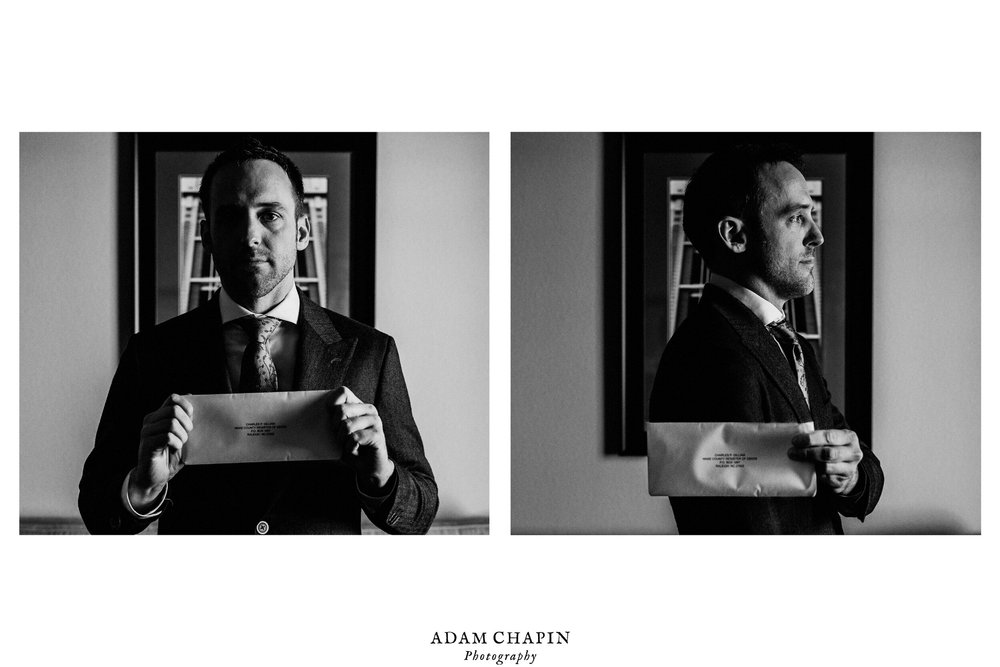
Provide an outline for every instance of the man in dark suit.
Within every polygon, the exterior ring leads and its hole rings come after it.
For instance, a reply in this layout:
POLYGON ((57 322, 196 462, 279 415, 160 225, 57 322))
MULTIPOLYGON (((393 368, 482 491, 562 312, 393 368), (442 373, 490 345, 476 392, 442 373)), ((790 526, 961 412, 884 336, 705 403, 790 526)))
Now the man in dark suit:
POLYGON ((426 533, 438 507, 437 488, 414 421, 394 339, 385 334, 318 306, 295 289, 292 270, 298 252, 308 247, 310 232, 301 173, 287 156, 252 139, 217 156, 204 175, 201 190, 203 208, 202 237, 218 268, 222 287, 209 303, 130 338, 111 386, 93 450, 87 460, 80 485, 79 508, 91 533, 137 533, 159 518, 159 533, 360 533, 360 510, 382 529, 392 533, 426 533), (330 418, 345 453, 342 461, 259 463, 183 467, 182 449, 199 417, 184 394, 331 389, 330 418))
POLYGON ((800 169, 800 157, 782 147, 742 146, 711 155, 691 179, 685 194, 684 230, 713 273, 699 304, 672 337, 663 353, 650 397, 649 420, 659 422, 813 422, 817 431, 790 440, 789 458, 815 463, 820 487, 813 498, 769 498, 671 497, 671 504, 680 533, 843 533, 841 515, 862 519, 874 509, 881 493, 884 477, 878 460, 867 445, 861 443, 833 403, 812 349, 784 321, 782 308, 788 300, 809 294, 814 289, 816 252, 824 239, 812 216, 815 209, 800 169))

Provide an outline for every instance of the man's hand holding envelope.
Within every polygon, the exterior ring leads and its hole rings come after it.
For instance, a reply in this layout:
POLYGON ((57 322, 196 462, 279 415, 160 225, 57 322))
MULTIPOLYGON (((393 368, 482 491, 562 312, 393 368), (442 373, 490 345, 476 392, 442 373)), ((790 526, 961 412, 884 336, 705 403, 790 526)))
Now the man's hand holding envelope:
POLYGON ((851 430, 826 429, 794 436, 791 442, 792 446, 788 451, 789 458, 793 460, 809 462, 814 464, 820 482, 830 487, 833 492, 839 495, 849 495, 856 485, 859 476, 858 465, 863 455, 857 435, 851 430))
POLYGON ((382 495, 396 467, 389 458, 381 421, 376 408, 363 402, 346 386, 335 390, 204 395, 170 395, 159 409, 145 416, 141 432, 137 465, 129 479, 128 492, 130 503, 137 512, 144 513, 156 506, 165 486, 185 465, 306 460, 342 460, 354 470, 361 491, 372 496, 382 495))
POLYGON ((389 459, 381 422, 376 408, 372 405, 362 403, 348 387, 340 387, 332 393, 332 413, 335 424, 335 433, 342 441, 343 460, 355 470, 360 491, 370 495, 380 495, 395 470, 395 464, 389 459))
POLYGON ((141 430, 137 465, 129 479, 128 494, 131 505, 138 513, 144 513, 154 507, 165 486, 184 466, 182 451, 193 427, 193 405, 183 396, 171 394, 157 410, 144 416, 141 430))
POLYGON ((750 497, 815 495, 818 481, 839 495, 847 495, 854 489, 858 478, 858 463, 863 457, 857 437, 852 431, 834 429, 815 431, 812 423, 795 424, 733 423, 648 423, 646 428, 648 444, 649 490, 651 495, 684 496, 739 496, 750 497))

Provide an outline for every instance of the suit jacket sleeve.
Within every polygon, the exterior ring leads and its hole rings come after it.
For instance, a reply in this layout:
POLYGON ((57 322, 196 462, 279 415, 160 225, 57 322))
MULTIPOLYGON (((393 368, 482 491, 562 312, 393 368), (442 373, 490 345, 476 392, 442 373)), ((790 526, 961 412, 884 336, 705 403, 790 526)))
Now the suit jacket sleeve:
POLYGON ((138 533, 145 529, 155 518, 140 519, 131 514, 123 505, 121 495, 122 484, 129 471, 135 466, 138 448, 138 438, 144 414, 139 383, 138 360, 139 336, 133 334, 127 345, 113 379, 97 431, 95 446, 85 463, 80 486, 78 505, 86 527, 93 534, 115 533, 120 534, 138 533))
POLYGON ((438 492, 431 468, 425 456, 420 435, 412 415, 410 402, 395 342, 389 336, 382 363, 374 404, 382 420, 383 431, 390 459, 395 463, 396 487, 392 496, 375 511, 365 510, 372 522, 389 534, 422 534, 428 531, 438 509, 438 492))
MULTIPOLYGON (((868 445, 859 439, 859 443, 862 453, 862 459, 858 465, 858 480, 855 487, 849 495, 843 496, 832 494, 838 512, 845 516, 856 517, 861 521, 873 511, 880 498, 884 482, 884 476, 880 462, 868 445)), ((823 428, 842 429, 850 430, 850 426, 841 412, 833 403, 825 379, 822 379, 823 409, 827 414, 823 428)), ((811 355, 811 349, 806 353, 811 355)))

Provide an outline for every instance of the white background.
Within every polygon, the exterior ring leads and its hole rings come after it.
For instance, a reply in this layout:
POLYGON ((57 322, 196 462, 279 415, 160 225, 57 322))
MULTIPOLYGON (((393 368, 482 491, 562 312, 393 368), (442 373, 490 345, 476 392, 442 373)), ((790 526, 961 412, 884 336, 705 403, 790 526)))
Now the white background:
MULTIPOLYGON (((18 536, 17 464, 3 466, 2 642, 13 664, 78 662, 110 664, 462 664, 462 649, 428 645, 434 631, 570 630, 571 644, 540 648, 536 665, 643 664, 985 664, 994 658, 997 544, 995 487, 984 483, 982 537, 733 538, 509 536, 509 397, 509 284, 509 132, 528 130, 926 130, 983 131, 983 191, 990 197, 996 182, 995 26, 974 2, 910 3, 901 9, 864 1, 813 6, 798 2, 650 4, 629 3, 378 3, 359 10, 360 3, 241 3, 238 16, 203 2, 34 4, 2 11, 3 201, 17 201, 17 132, 64 130, 455 130, 491 132, 490 420, 491 536, 401 540, 324 538, 250 539, 27 538, 18 536), (312 85, 319 77, 333 84, 318 104, 312 85)), ((995 354, 984 346, 984 417, 993 413, 995 354)), ((988 482, 997 460, 984 418, 983 469, 988 482)), ((16 261, 4 262, 4 284, 16 302, 16 261)), ((14 390, 4 400, 4 423, 18 423, 14 390)), ((984 293, 983 329, 989 332, 995 313, 988 288, 984 293)), ((991 249, 997 221, 983 223, 983 247, 991 249)), ((996 269, 983 263, 983 285, 993 285, 996 269)), ((13 325, 4 335, 7 350, 18 349, 13 325)))

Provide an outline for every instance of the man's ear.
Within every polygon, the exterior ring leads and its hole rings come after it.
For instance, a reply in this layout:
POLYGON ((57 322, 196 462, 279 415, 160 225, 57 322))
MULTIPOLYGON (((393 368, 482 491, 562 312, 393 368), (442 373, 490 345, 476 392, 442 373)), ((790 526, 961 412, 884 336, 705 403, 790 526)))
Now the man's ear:
POLYGON ((212 245, 210 231, 210 226, 206 218, 202 218, 199 223, 200 232, 203 246, 210 254, 212 251, 212 245))
POLYGON ((311 236, 311 223, 308 215, 302 215, 296 221, 296 248, 299 252, 303 250, 308 246, 311 236))
POLYGON ((731 252, 739 254, 745 252, 747 247, 747 234, 746 226, 742 220, 730 216, 726 216, 719 221, 717 227, 718 233, 723 243, 731 252))

